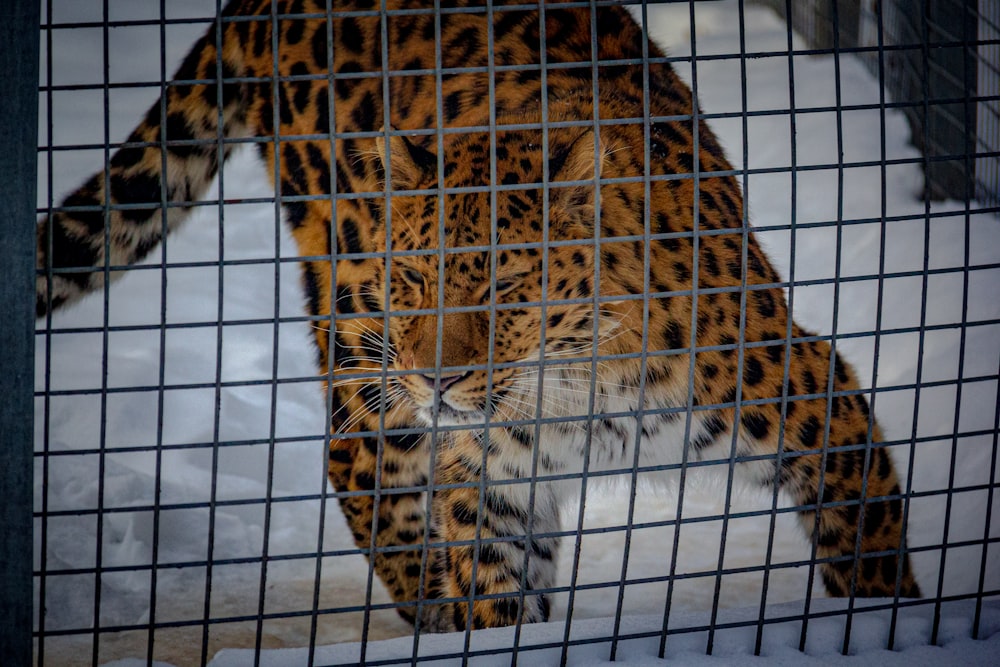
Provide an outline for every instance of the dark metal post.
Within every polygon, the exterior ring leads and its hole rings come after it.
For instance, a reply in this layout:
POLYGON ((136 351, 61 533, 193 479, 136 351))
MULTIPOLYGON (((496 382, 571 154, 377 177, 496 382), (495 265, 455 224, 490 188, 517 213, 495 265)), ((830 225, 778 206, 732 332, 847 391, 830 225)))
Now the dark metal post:
POLYGON ((0 20, 7 45, 0 52, 0 134, 0 292, 0 414, 0 452, 4 461, 0 467, 0 575, 0 660, 4 665, 29 666, 32 660, 32 514, 34 275, 36 197, 40 3, 36 0, 6 0, 0 4, 0 20))
POLYGON ((942 3, 893 0, 882 3, 886 43, 902 47, 886 54, 886 88, 896 102, 906 103, 902 108, 911 126, 913 142, 928 159, 924 164, 925 188, 930 199, 952 198, 965 201, 971 195, 969 185, 974 177, 974 158, 968 157, 976 148, 977 45, 978 13, 977 0, 953 0, 942 3))
MULTIPOLYGON (((969 156, 976 151, 977 75, 976 38, 978 26, 978 0, 960 0, 943 4, 927 3, 919 14, 927 21, 930 45, 928 68, 923 74, 929 78, 931 100, 925 117, 921 118, 926 107, 915 107, 916 122, 927 124, 927 134, 914 131, 913 135, 918 144, 926 142, 921 148, 930 157, 950 158, 927 163, 926 184, 931 198, 967 200, 974 195, 974 157, 969 156), (945 103, 937 100, 958 100, 945 103)), ((911 58, 922 61, 922 53, 914 51, 911 58)))
MULTIPOLYGON (((860 4, 859 0, 797 0, 787 6, 792 15, 790 20, 792 28, 805 38, 811 48, 831 50, 835 47, 834 29, 838 34, 840 48, 850 48, 858 45, 860 4), (838 19, 835 26, 833 18, 836 13, 838 19)), ((771 8, 784 18, 788 19, 785 0, 750 0, 756 4, 762 4, 771 8)))

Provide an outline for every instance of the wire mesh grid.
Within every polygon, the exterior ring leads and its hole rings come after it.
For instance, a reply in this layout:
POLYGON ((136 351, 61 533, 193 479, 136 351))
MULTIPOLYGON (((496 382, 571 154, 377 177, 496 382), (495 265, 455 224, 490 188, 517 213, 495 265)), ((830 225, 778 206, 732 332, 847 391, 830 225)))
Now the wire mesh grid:
MULTIPOLYGON (((40 664, 98 664, 123 657, 174 664, 209 664, 223 647, 251 649, 253 664, 281 661, 268 648, 303 647, 302 664, 410 664, 443 658, 531 657, 555 649, 557 663, 588 647, 613 660, 626 640, 650 638, 655 656, 692 639, 711 654, 719 632, 751 628, 750 652, 766 652, 768 627, 794 620, 802 649, 829 617, 843 619, 835 642, 847 653, 860 597, 835 608, 809 599, 822 593, 819 564, 843 561, 857 578, 865 562, 852 557, 821 557, 795 517, 805 511, 820 520, 821 490, 813 503, 794 503, 773 483, 754 491, 733 486, 742 470, 760 465, 772 476, 804 455, 786 446, 781 428, 776 452, 761 453, 723 427, 710 456, 694 447, 713 414, 729 408, 744 431, 768 408, 785 423, 796 407, 821 398, 827 415, 819 430, 819 489, 827 482, 827 458, 856 451, 859 470, 877 466, 878 452, 890 451, 903 485, 879 497, 900 506, 924 599, 893 593, 875 605, 888 613, 889 628, 879 642, 892 648, 898 615, 909 609, 931 609, 928 641, 937 642, 944 604, 973 600, 972 634, 984 632, 983 601, 999 592, 993 522, 1000 410, 1000 314, 994 297, 1000 271, 997 207, 987 198, 939 202, 919 180, 938 160, 910 147, 902 114, 939 103, 924 91, 912 98, 889 99, 884 65, 893 53, 923 54, 925 68, 932 43, 885 44, 880 14, 874 41, 845 49, 832 29, 831 45, 814 46, 764 8, 738 2, 342 7, 310 11, 301 2, 232 3, 260 5, 257 14, 223 15, 223 2, 45 2, 40 94, 39 215, 88 213, 88 201, 60 199, 117 153, 153 148, 163 174, 177 155, 205 148, 221 166, 212 188, 189 202, 155 183, 155 195, 100 202, 101 221, 117 214, 151 218, 164 239, 136 264, 116 260, 107 234, 97 294, 39 320, 35 343, 34 658, 40 664), (471 631, 443 646, 427 633, 437 603, 426 577, 415 600, 396 600, 369 555, 413 552, 413 546, 356 538, 337 506, 370 501, 370 534, 382 530, 380 506, 437 511, 431 493, 474 491, 473 540, 449 540, 426 531, 416 540, 420 573, 433 569, 434 547, 470 548, 471 581, 520 543, 518 585, 511 593, 470 592, 482 601, 513 600, 522 610, 546 594, 553 624, 543 634, 519 621, 495 646, 471 631), (338 48, 379 50, 381 63, 394 62, 392 20, 429 17, 430 62, 409 69, 284 71, 280 54, 290 47, 273 30, 265 74, 229 72, 219 51, 211 78, 191 76, 186 53, 207 29, 210 44, 232 26, 322 23, 328 59, 338 48), (485 196, 482 242, 396 249, 408 220, 394 205, 384 207, 384 238, 376 250, 352 246, 343 226, 329 225, 326 252, 306 252, 293 227, 307 205, 326 203, 337 221, 337 206, 437 197, 430 227, 447 236, 446 198, 485 196), (669 48, 666 56, 642 39, 629 56, 548 63, 545 30, 539 31, 539 62, 497 65, 503 19, 546 17, 576 7, 589 17, 608 6, 625 4, 644 32, 669 48), (498 110, 496 80, 519 75, 545 89, 549 79, 575 65, 599 100, 604 71, 637 70, 641 102, 635 115, 553 119, 543 94, 539 117, 513 121, 498 110), (539 257, 538 285, 559 282, 553 259, 580 249, 599 256, 637 247, 630 295, 581 293, 504 301, 524 275, 504 273, 500 257, 510 254, 539 257), (497 352, 498 325, 511 312, 534 312, 540 341, 560 329, 557 314, 575 308, 591 312, 572 346, 573 362, 587 371, 567 379, 575 411, 546 408, 554 398, 545 374, 560 371, 566 355, 511 359, 497 352), (277 117, 284 108, 303 110, 293 92, 301 87, 323 86, 327 103, 315 133, 226 135, 227 85, 259 86, 277 117), (299 168, 320 179, 311 188, 273 190, 270 181, 285 184, 290 162, 273 160, 270 175, 255 154, 326 141, 327 160, 338 143, 394 156, 383 161, 382 186, 356 192, 320 159, 299 168), (600 221, 608 204, 601 193, 637 187, 639 233, 595 223, 589 237, 550 240, 551 200, 584 187, 600 221), (692 248, 685 268, 698 277, 712 239, 733 238, 743 279, 729 287, 670 287, 652 266, 654 247, 692 248), (432 122, 403 132, 390 105, 359 110, 362 128, 337 128, 344 91, 373 80, 389 100, 398 82, 425 81, 432 122), (460 274, 432 282, 434 307, 389 305, 400 280, 387 277, 421 261, 443 273, 467 256, 486 257, 481 301, 453 301, 460 274), (630 332, 649 342, 657 303, 686 298, 693 305, 677 345, 603 349, 602 312, 621 303, 640 312, 630 332), (448 413, 442 397, 457 378, 482 377, 486 396, 500 395, 510 374, 531 375, 530 408, 483 413, 475 429, 448 413), (475 432, 480 460, 467 465, 489 471, 507 432, 528 441, 527 470, 441 483, 433 471, 458 448, 426 446, 475 432), (394 182, 408 169, 391 149, 402 139, 410 155, 429 159, 438 183, 448 184, 447 155, 464 141, 487 146, 484 185, 419 188, 394 182), (202 85, 211 97, 213 140, 173 135, 170 90, 202 85), (791 384, 796 346, 830 346, 857 368, 857 388, 836 388, 839 370, 832 361, 812 389, 791 384), (703 225, 703 185, 720 177, 736 180, 747 202, 738 225, 721 229, 703 225), (677 69, 702 106, 664 116, 650 103, 652 71, 677 69), (652 189, 687 182, 694 189, 687 217, 700 223, 680 232, 657 226, 652 189), (487 84, 478 121, 449 126, 447 80, 482 75, 487 84), (624 150, 601 140, 623 125, 641 128, 640 173, 623 176, 600 172, 600 156, 624 150), (486 17, 485 63, 454 65, 461 42, 445 42, 448 17, 486 17), (794 331, 791 316, 772 341, 749 323, 758 295, 780 288, 796 321, 820 333, 794 331), (724 355, 741 371, 724 400, 699 402, 699 355, 724 355), (538 191, 541 241, 510 241, 501 203, 538 191), (657 126, 687 123, 691 167, 678 173, 657 173, 657 126), (497 167, 520 133, 539 137, 541 177, 506 182, 497 167), (884 436, 868 420, 864 436, 850 445, 833 442, 831 413, 859 397, 879 416, 884 436), (323 285, 354 264, 382 261, 378 295, 361 290, 347 301, 372 303, 365 313, 344 305, 345 293, 323 285), (423 381, 438 401, 425 420, 393 421, 393 387, 423 381), (375 471, 335 489, 326 479, 343 442, 370 449, 375 471), (337 381, 374 385, 371 427, 345 428, 337 381), (399 321, 427 320, 435 365, 400 361, 399 321), (557 138, 570 131, 591 138, 591 169, 560 179, 557 138), (652 367, 681 360, 687 391, 669 404, 647 399, 652 367), (479 357, 444 363, 457 326, 481 316, 489 322, 479 357), (394 446, 424 447, 423 480, 397 486, 386 482, 394 446), (597 402, 606 364, 633 364, 632 402, 597 402), (725 324, 731 337, 706 344, 698 304, 736 302, 735 321, 725 324), (560 427, 580 433, 578 467, 555 467, 542 442, 560 427), (496 498, 521 497, 528 509, 521 532, 504 535, 490 529, 496 498), (746 396, 747 371, 762 354, 776 357, 779 380, 770 396, 746 396), (735 166, 703 173, 704 126, 714 129, 735 166), (782 277, 748 284, 753 233, 782 277), (668 423, 676 458, 650 456, 646 425, 668 423), (558 578, 531 582, 531 560, 559 542, 558 578), (600 424, 620 424, 621 455, 600 462, 600 424), (555 485, 576 487, 561 519, 543 511, 555 485), (129 135, 153 99, 147 118, 167 119, 152 137, 129 135), (343 349, 322 333, 377 327, 343 349), (412 638, 398 657, 372 649, 378 638, 412 638), (346 26, 372 21, 381 39, 361 42, 346 26), (320 647, 354 642, 346 658, 330 658, 320 647), (189 212, 184 227, 167 237, 170 215, 189 212), (613 619, 595 632, 585 619, 613 619)), ((986 82, 960 100, 963 108, 996 109, 995 24, 976 9, 980 32, 960 43, 982 55, 978 75, 986 82)), ((959 159, 969 165, 998 159, 987 134, 966 143, 959 159)), ((57 276, 94 275, 95 267, 51 267, 39 273, 50 289, 57 276)), ((832 25, 858 18, 835 2, 827 4, 832 25)), ((584 278, 599 286, 606 261, 587 267, 584 278)), ((834 507, 865 504, 867 475, 860 490, 834 507)), ((100 177, 105 191, 116 192, 111 170, 100 177)), ((610 27, 590 20, 591 41, 610 27)), ((990 175, 967 192, 988 192, 990 175)))

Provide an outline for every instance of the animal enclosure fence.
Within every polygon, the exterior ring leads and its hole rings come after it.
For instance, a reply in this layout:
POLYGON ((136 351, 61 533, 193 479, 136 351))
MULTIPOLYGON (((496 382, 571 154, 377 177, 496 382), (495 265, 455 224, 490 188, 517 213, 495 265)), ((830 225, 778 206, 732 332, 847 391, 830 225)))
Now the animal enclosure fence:
MULTIPOLYGON (((637 455, 621 466, 552 476, 579 487, 580 500, 564 508, 562 528, 531 533, 561 541, 560 578, 551 586, 552 622, 439 638, 403 622, 366 557, 375 549, 356 546, 337 506, 342 497, 391 497, 393 489, 337 491, 326 482, 334 399, 318 388, 333 375, 316 371, 311 329, 337 330, 356 315, 305 316, 298 263, 338 257, 303 257, 281 221, 281 203, 357 198, 351 193, 275 196, 253 145, 288 141, 287 137, 220 138, 212 146, 235 149, 210 192, 193 204, 191 218, 138 265, 99 267, 125 277, 70 308, 27 322, 33 282, 74 270, 30 267, 35 220, 65 208, 61 198, 108 161, 152 102, 178 82, 170 77, 198 35, 225 22, 217 0, 75 1, 16 2, 0 12, 22 45, 0 51, 10 95, 0 97, 5 123, 3 169, 1 303, 10 320, 2 329, 0 432, 7 461, 3 471, 3 627, 16 629, 0 636, 4 664, 96 665, 122 658, 140 664, 407 664, 517 659, 544 662, 721 652, 774 654, 784 644, 813 653, 907 648, 995 634, 1000 623, 1000 530, 995 517, 1000 431, 1000 209, 997 205, 998 32, 990 2, 960 2, 961 31, 943 32, 927 12, 901 32, 887 29, 888 3, 813 2, 827 37, 805 42, 779 14, 745 2, 569 3, 590 10, 621 3, 668 53, 634 62, 586 61, 593 73, 629 65, 647 69, 668 62, 690 84, 702 106, 681 121, 704 123, 719 134, 747 203, 743 215, 776 267, 795 319, 819 332, 804 342, 831 345, 858 370, 860 390, 883 427, 854 448, 866 458, 888 451, 904 481, 897 495, 910 526, 907 546, 924 598, 821 600, 816 546, 801 539, 794 516, 803 509, 773 487, 739 494, 731 490, 735 467, 762 459, 733 449, 728 456, 698 460, 690 453, 699 406, 685 400, 671 410, 687 422, 681 462, 649 464, 637 455), (645 489, 647 478, 672 474, 670 491, 645 489), (849 16, 859 23, 852 42, 841 33, 849 16), (934 96, 922 81, 958 85, 934 96)), ((407 10, 356 9, 331 2, 316 17, 291 7, 281 20, 362 18, 463 12, 502 16, 540 8, 484 2, 456 9, 445 2, 407 10)), ((796 405, 786 370, 778 405, 784 418, 796 405)), ((333 127, 309 139, 333 142, 358 138, 333 127)), ((442 71, 439 28, 436 68, 422 74, 437 82, 459 70, 442 71)), ((752 347, 740 336, 726 348, 742 360, 752 347)), ((363 76, 329 77, 330 94, 363 76)), ((831 381, 809 394, 837 398, 831 381)), ((582 425, 611 416, 591 407, 582 425)), ((450 130, 426 128, 441 146, 450 130)), ((653 287, 634 302, 648 312, 653 287)), ((650 115, 615 122, 654 125, 650 115)), ((748 407, 737 392, 728 407, 748 407)), ((494 199, 508 184, 485 188, 494 199)), ((589 362, 608 363, 593 347, 589 362)), ((385 431, 371 433, 381 452, 385 431)), ((664 238, 648 229, 645 245, 664 238)), ((540 432, 545 417, 525 421, 540 432)), ((382 71, 386 84, 403 72, 382 71)), ((781 451, 765 461, 780 468, 781 451)))
POLYGON ((1000 162, 993 156, 1000 147, 1000 112, 995 101, 998 57, 996 52, 1000 15, 994 3, 966 0, 918 4, 892 0, 878 4, 877 0, 839 2, 809 1, 787 5, 780 0, 760 0, 784 15, 813 47, 853 49, 877 76, 881 67, 887 91, 893 101, 909 103, 901 108, 910 123, 913 140, 929 160, 925 168, 925 185, 931 197, 962 199, 972 197, 994 206, 1000 196, 1000 162), (880 53, 878 46, 890 47, 880 53))

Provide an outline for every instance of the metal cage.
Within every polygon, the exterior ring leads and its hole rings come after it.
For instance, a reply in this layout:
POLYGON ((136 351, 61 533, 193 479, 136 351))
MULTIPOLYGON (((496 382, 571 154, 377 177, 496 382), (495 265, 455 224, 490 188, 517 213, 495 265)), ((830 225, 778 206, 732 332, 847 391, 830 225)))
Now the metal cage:
MULTIPOLYGON (((339 516, 339 497, 326 480, 332 399, 315 388, 330 376, 315 371, 309 328, 338 325, 303 314, 297 265, 302 259, 280 218, 284 192, 276 197, 252 150, 237 151, 188 221, 141 264, 113 268, 128 275, 72 308, 27 324, 31 295, 34 220, 60 208, 60 198, 110 159, 151 101, 175 83, 169 78, 195 37, 217 22, 220 0, 141 2, 46 0, 40 5, 12 0, 0 12, 16 45, 1 51, 6 79, 3 170, 1 294, 9 321, 2 328, 0 431, 6 455, 0 482, 3 498, 3 664, 85 665, 132 658, 139 664, 415 664, 425 662, 630 660, 699 653, 775 655, 781 645, 819 655, 952 642, 993 635, 1000 624, 997 495, 1000 430, 1000 225, 997 195, 997 14, 991 2, 957 2, 955 11, 905 13, 893 2, 776 2, 777 14, 752 2, 623 2, 691 86, 702 106, 695 117, 720 133, 748 204, 747 216, 782 276, 781 285, 797 314, 858 368, 862 391, 884 425, 883 446, 903 473, 909 546, 925 598, 814 600, 815 545, 795 545, 794 506, 775 490, 740 498, 732 492, 733 466, 744 457, 667 466, 679 476, 672 493, 644 491, 644 478, 663 470, 636 460, 618 470, 571 475, 583 498, 564 512, 562 575, 551 591, 556 611, 550 624, 466 633, 441 640, 404 623, 339 516), (724 482, 692 487, 687 478, 712 466, 724 482)), ((476 12, 504 12, 486 1, 476 12)), ((743 340, 729 346, 743 359, 743 340)))

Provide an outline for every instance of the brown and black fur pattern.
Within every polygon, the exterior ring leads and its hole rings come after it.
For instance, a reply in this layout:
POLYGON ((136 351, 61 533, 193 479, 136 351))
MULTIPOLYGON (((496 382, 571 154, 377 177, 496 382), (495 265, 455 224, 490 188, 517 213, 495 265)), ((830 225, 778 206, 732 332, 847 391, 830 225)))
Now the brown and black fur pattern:
MULTIPOLYGON (((320 372, 334 371, 330 476, 359 547, 373 550, 374 567, 407 618, 414 620, 421 589, 423 626, 443 630, 547 619, 551 583, 561 486, 544 482, 492 484, 578 469, 589 454, 592 466, 629 467, 637 441, 648 460, 711 459, 764 455, 771 458, 738 466, 752 482, 777 483, 792 495, 817 549, 823 581, 831 595, 919 596, 906 556, 899 483, 880 436, 851 368, 789 321, 779 277, 743 223, 742 197, 729 165, 709 127, 691 119, 696 102, 668 64, 599 66, 594 82, 594 61, 641 59, 644 35, 621 8, 534 10, 498 7, 491 18, 483 11, 379 15, 375 2, 335 2, 333 15, 320 0, 233 0, 179 68, 171 85, 108 164, 38 225, 38 315, 103 285, 106 267, 124 267, 146 256, 204 193, 236 138, 254 137, 271 173, 300 253, 308 312, 331 323, 315 332, 320 372), (430 520, 423 491, 431 481, 448 486, 434 493, 430 520), (694 364, 693 412, 686 415, 689 365, 694 364), (540 130, 543 94, 555 128, 540 130), (532 425, 539 416, 569 417, 567 424, 532 425), (445 427, 436 442, 423 432, 429 422, 445 427), (419 131, 478 127, 470 135, 419 131), (386 190, 418 190, 385 203, 386 190), (391 258, 394 250, 435 250, 391 258), (596 20, 597 50, 592 51, 591 20, 596 20), (493 108, 496 141, 486 131, 493 108), (445 70, 435 72, 436 50, 445 70), (613 360, 593 362, 594 351, 613 360)), ((395 0, 388 9, 425 9, 423 3, 395 0)))

